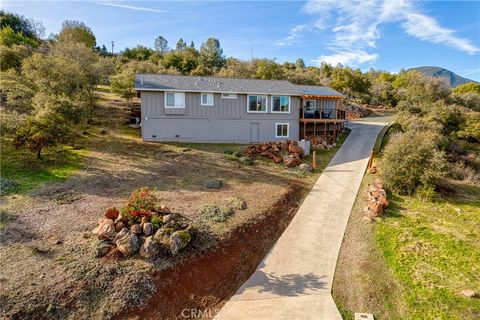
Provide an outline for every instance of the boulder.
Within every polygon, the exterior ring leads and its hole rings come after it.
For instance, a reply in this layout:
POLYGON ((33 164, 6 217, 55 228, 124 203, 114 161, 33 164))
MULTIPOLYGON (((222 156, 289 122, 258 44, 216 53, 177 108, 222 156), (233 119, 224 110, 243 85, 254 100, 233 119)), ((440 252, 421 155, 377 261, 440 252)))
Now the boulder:
POLYGON ((208 179, 204 181, 203 182, 204 187, 208 188, 217 189, 221 188, 223 184, 222 180, 218 179, 208 179))
POLYGON ((163 228, 158 229, 154 236, 153 237, 156 242, 167 245, 169 244, 169 240, 170 236, 174 231, 174 230, 170 228, 166 228, 162 227, 163 228))
POLYGON ((140 249, 140 250, 139 254, 143 257, 148 258, 150 258, 156 255, 159 251, 159 244, 154 240, 152 236, 150 236, 145 239, 145 241, 140 249))
POLYGON ((142 234, 143 230, 142 226, 139 224, 135 224, 133 225, 132 225, 130 229, 131 233, 139 235, 142 234))
POLYGON ((299 169, 304 172, 311 172, 312 170, 311 166, 305 163, 303 163, 299 165, 299 169))
POLYGON ((146 236, 151 236, 153 232, 153 224, 151 223, 144 223, 143 226, 143 234, 146 236))
POLYGON ((116 241, 117 248, 125 255, 123 256, 130 256, 134 254, 139 250, 140 242, 138 237, 136 234, 128 233, 128 234, 121 238, 116 241))
POLYGON ((374 217, 380 217, 383 212, 383 207, 381 203, 379 202, 374 202, 369 204, 369 211, 372 211, 374 217))
POLYGON ((275 156, 273 159, 273 162, 277 164, 281 163, 283 162, 283 158, 279 156, 275 156))
POLYGON ((186 230, 178 230, 180 231, 176 231, 172 234, 171 235, 169 239, 169 247, 172 254, 177 254, 188 245, 191 240, 191 236, 189 232, 186 230))
POLYGON ((290 144, 288 148, 288 152, 291 154, 295 153, 301 156, 304 152, 303 148, 297 145, 291 144, 290 144))
POLYGON ((298 166, 301 162, 300 158, 299 158, 298 154, 294 153, 294 154, 287 155, 283 157, 283 160, 285 164, 287 167, 291 167, 298 166))
POLYGON ((120 232, 121 230, 125 228, 126 224, 122 221, 117 221, 119 222, 115 222, 115 230, 116 232, 120 232))
POLYGON ((461 294, 465 297, 469 298, 473 298, 476 297, 476 292, 473 290, 469 289, 465 289, 461 291, 461 294))
POLYGON ((97 234, 99 239, 102 240, 107 240, 112 239, 116 236, 114 221, 110 219, 102 219, 98 227, 93 230, 93 233, 97 234))
POLYGON ((367 169, 367 172, 371 174, 375 174, 377 171, 376 167, 374 166, 371 167, 367 169))
POLYGON ((167 206, 163 205, 159 208, 159 211, 164 214, 166 214, 171 213, 170 209, 167 206))
POLYGON ((104 256, 108 254, 113 247, 112 243, 102 240, 97 243, 95 249, 95 257, 99 258, 104 256))
POLYGON ((121 231, 119 231, 113 240, 113 241, 115 244, 117 240, 121 238, 122 238, 129 233, 129 230, 128 229, 124 227, 121 231))
POLYGON ((162 218, 163 225, 164 224, 170 223, 169 222, 174 220, 174 215, 172 214, 166 214, 168 215, 164 215, 162 218))
POLYGON ((111 208, 107 208, 104 214, 104 215, 107 219, 111 219, 113 220, 117 219, 119 215, 119 211, 114 207, 109 207, 111 208))

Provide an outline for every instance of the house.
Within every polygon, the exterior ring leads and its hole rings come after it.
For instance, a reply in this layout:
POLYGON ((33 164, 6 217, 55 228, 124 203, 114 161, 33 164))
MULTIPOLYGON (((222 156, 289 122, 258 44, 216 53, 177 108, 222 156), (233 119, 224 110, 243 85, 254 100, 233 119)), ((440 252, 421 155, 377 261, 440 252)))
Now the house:
POLYGON ((335 134, 344 126, 345 114, 340 105, 343 96, 329 87, 296 85, 287 81, 188 76, 153 74, 136 74, 134 87, 141 98, 141 122, 142 138, 146 141, 216 142, 249 143, 290 139, 315 139, 319 135, 335 134))

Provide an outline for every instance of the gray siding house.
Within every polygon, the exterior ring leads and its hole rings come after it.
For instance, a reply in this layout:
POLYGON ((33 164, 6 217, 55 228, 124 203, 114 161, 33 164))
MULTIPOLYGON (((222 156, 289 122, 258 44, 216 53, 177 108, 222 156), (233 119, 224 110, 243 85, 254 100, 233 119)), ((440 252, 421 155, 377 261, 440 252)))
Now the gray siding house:
POLYGON ((330 88, 309 86, 298 86, 287 81, 186 76, 151 74, 137 74, 135 78, 135 87, 141 98, 141 127, 143 141, 216 142, 249 143, 290 139, 299 140, 302 132, 305 139, 308 133, 315 135, 318 131, 308 132, 305 121, 302 129, 300 118, 307 116, 308 119, 321 121, 326 119, 315 118, 315 113, 326 115, 323 110, 329 110, 331 116, 333 111, 339 110, 337 102, 343 96, 330 88))

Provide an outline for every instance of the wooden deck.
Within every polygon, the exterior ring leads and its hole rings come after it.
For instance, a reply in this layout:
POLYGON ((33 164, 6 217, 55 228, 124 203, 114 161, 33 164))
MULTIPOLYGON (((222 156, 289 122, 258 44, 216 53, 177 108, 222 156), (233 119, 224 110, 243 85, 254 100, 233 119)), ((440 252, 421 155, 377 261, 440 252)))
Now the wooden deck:
POLYGON ((347 120, 343 119, 325 119, 307 118, 301 118, 298 120, 302 123, 343 123, 347 120))

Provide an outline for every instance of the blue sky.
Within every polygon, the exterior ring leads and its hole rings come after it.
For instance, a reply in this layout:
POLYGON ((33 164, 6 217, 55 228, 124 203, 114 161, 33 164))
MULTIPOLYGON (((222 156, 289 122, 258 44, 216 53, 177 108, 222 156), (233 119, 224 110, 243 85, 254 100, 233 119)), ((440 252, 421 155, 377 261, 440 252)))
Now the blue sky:
POLYGON ((468 78, 480 81, 480 1, 432 1, 382 0, 260 1, 206 1, 187 2, 111 1, 97 1, 2 1, 1 8, 42 22, 46 29, 46 34, 57 33, 63 20, 81 20, 93 29, 99 45, 105 44, 109 49, 111 40, 115 41, 115 52, 138 44, 152 46, 157 35, 165 36, 172 47, 180 37, 189 43, 192 39, 198 47, 207 37, 215 37, 219 39, 226 55, 250 60, 252 49, 254 57, 276 58, 278 62, 292 61, 301 56, 308 65, 316 65, 324 61, 334 64, 338 63, 367 70, 372 67, 397 73, 398 69, 424 65, 442 66, 468 78))

